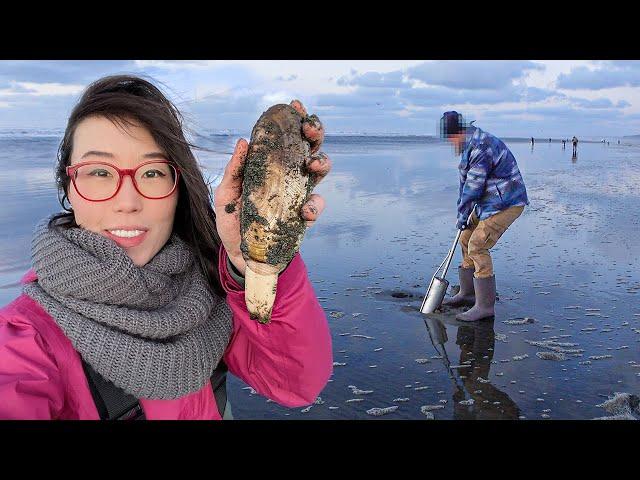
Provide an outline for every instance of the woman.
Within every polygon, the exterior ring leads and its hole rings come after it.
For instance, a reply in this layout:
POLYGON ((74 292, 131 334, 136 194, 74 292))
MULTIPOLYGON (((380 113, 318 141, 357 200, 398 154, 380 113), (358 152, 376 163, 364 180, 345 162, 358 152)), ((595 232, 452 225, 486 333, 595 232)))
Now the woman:
MULTIPOLYGON (((243 280, 245 264, 240 251, 239 211, 224 207, 239 200, 242 189, 242 168, 249 144, 239 139, 211 206, 208 189, 183 132, 181 115, 154 85, 135 76, 106 77, 89 86, 72 112, 58 153, 57 182, 66 213, 56 215, 37 226, 32 243, 32 269, 23 277, 23 294, 0 311, 0 419, 88 419, 111 418, 183 419, 229 419, 224 387, 226 369, 272 400, 289 407, 311 404, 325 385, 332 371, 331 341, 326 318, 316 298, 299 253, 280 274, 271 322, 265 325, 250 319, 244 303, 243 280)), ((328 173, 331 160, 318 151, 323 139, 323 128, 316 116, 309 117, 300 102, 290 104, 304 115, 303 132, 312 146, 307 168, 316 183, 328 173)), ((325 205, 321 197, 312 194, 300 213, 309 225, 315 221, 325 205)))

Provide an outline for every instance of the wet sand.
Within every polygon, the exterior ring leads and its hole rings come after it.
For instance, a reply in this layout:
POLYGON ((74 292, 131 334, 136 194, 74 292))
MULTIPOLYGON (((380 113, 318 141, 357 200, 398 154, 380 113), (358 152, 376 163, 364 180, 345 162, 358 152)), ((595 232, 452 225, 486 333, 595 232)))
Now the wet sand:
MULTIPOLYGON (((324 149, 335 163, 332 173, 315 190, 327 199, 327 208, 317 225, 308 231, 301 252, 333 333, 334 374, 315 405, 291 410, 264 399, 235 377, 229 378, 229 394, 235 418, 340 419, 456 419, 460 418, 551 419, 589 419, 610 416, 639 418, 638 412, 601 406, 616 392, 640 394, 640 272, 637 253, 640 249, 640 145, 580 144, 576 160, 558 144, 537 144, 532 152, 529 143, 509 142, 523 173, 531 204, 492 250, 499 297, 495 320, 461 326, 446 315, 430 319, 418 312, 429 279, 444 257, 455 235, 455 209, 458 185, 457 160, 448 146, 419 139, 327 138, 324 149)), ((35 221, 58 209, 53 184, 53 164, 58 138, 0 140, 0 186, 3 192, 3 208, 0 212, 0 305, 19 295, 18 279, 29 266, 29 242, 35 221), (26 165, 28 175, 16 175, 26 165)), ((229 155, 198 154, 212 179, 222 169, 229 155)), ((219 137, 210 146, 220 151, 231 151, 234 137, 219 137)), ((447 277, 452 286, 458 283, 455 268, 461 257, 458 251, 447 277)))
MULTIPOLYGON (((457 162, 448 146, 415 142, 354 144, 327 140, 325 149, 334 160, 334 171, 317 190, 326 197, 328 207, 318 225, 308 232, 301 251, 332 330, 335 371, 316 405, 289 410, 252 393, 240 381, 232 380, 230 395, 237 418, 348 419, 584 419, 614 416, 600 405, 616 392, 640 393, 640 276, 637 261, 640 201, 640 147, 581 144, 575 160, 557 144, 541 145, 532 151, 527 143, 511 143, 527 185, 531 204, 492 250, 499 297, 495 319, 465 326, 453 320, 455 311, 429 319, 418 311, 430 277, 444 257, 455 234, 455 207, 457 196, 457 162)), ((447 277, 456 286, 459 248, 447 277)))

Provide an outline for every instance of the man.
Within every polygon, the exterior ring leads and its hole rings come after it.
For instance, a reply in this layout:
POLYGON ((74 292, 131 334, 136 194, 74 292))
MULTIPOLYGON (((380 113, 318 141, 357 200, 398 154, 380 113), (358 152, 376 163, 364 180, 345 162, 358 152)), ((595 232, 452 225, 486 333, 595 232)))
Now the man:
POLYGON ((459 196, 457 204, 457 228, 463 230, 460 239, 463 256, 462 264, 459 268, 460 292, 452 298, 445 300, 442 304, 454 307, 473 305, 471 309, 456 316, 459 321, 474 321, 494 316, 496 285, 492 261, 489 251, 512 223, 522 214, 525 205, 529 204, 525 186, 514 156, 500 139, 474 126, 465 124, 462 115, 454 111, 444 113, 440 125, 441 135, 453 144, 457 154, 461 154, 459 169, 460 177, 459 196), (467 221, 475 204, 475 210, 467 227, 467 221))
POLYGON ((574 135, 572 139, 573 151, 574 156, 577 152, 577 148, 578 140, 576 136, 574 135))

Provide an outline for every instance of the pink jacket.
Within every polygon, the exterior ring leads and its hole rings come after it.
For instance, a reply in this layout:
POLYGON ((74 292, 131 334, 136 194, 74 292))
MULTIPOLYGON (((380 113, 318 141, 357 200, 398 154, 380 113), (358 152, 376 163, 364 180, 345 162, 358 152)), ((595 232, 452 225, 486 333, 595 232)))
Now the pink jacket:
MULTIPOLYGON (((226 270, 226 252, 221 248, 219 267, 223 287, 227 293, 227 301, 233 313, 233 333, 224 357, 230 371, 263 395, 284 406, 295 407, 311 404, 326 384, 332 370, 332 356, 331 339, 326 317, 316 298, 301 257, 298 253, 279 278, 271 322, 265 326, 249 318, 244 299, 244 292, 226 270)), ((24 294, 0 310, 0 419, 100 419, 82 367, 81 357, 56 323, 37 302, 24 294)), ((209 382, 201 390, 175 400, 139 400, 147 419, 198 419, 221 420, 209 382)), ((22 278, 22 283, 36 280, 36 274, 32 270, 22 278)))

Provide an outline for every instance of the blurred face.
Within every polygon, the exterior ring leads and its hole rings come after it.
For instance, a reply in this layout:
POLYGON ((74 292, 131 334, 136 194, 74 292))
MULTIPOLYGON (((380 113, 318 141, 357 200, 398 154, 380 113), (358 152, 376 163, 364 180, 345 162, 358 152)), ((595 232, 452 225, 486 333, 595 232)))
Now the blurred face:
MULTIPOLYGON (((109 238, 124 249, 135 265, 142 266, 148 263, 164 245, 171 235, 178 198, 178 188, 170 196, 160 199, 150 199, 143 196, 136 190, 130 176, 123 176, 121 187, 117 194, 109 200, 97 202, 88 200, 79 195, 72 182, 68 188, 68 197, 74 211, 76 223, 81 227, 109 238)), ((141 126, 120 126, 103 117, 88 117, 78 124, 73 137, 73 148, 70 165, 86 162, 102 162, 111 164, 119 168, 135 168, 144 162, 159 162, 168 160, 147 129, 141 126)), ((150 169, 139 172, 139 186, 144 180, 150 185, 163 175, 161 169, 150 169)), ((85 174, 96 181, 108 181, 109 171, 94 169, 85 174)))
POLYGON ((455 152, 458 154, 462 153, 462 149, 465 141, 465 135, 462 131, 462 133, 459 133, 451 135, 447 137, 447 140, 452 143, 455 149, 455 152))

